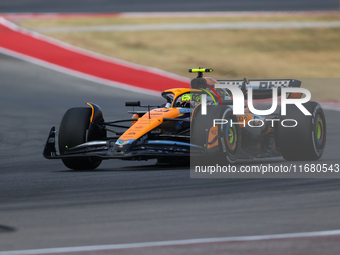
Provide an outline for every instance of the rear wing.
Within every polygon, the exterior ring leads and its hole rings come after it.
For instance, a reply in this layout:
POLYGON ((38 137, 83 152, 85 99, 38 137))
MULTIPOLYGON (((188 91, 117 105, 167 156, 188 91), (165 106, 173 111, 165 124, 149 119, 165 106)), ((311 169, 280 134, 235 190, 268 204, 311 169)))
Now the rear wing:
MULTIPOLYGON (((301 81, 293 79, 256 79, 254 80, 248 80, 248 82, 246 82, 246 91, 250 87, 254 88, 253 89, 253 99, 267 99, 272 97, 272 88, 278 88, 278 96, 282 95, 281 94, 281 88, 286 87, 293 87, 297 88, 301 86, 301 81)), ((221 79, 216 81, 221 84, 232 85, 236 86, 241 89, 242 85, 245 81, 246 80, 231 80, 221 79)), ((303 93, 290 93, 287 98, 301 98, 302 94, 303 93)), ((230 94, 230 93, 231 92, 226 89, 225 90, 230 94)), ((245 94, 246 98, 247 94, 245 94)))

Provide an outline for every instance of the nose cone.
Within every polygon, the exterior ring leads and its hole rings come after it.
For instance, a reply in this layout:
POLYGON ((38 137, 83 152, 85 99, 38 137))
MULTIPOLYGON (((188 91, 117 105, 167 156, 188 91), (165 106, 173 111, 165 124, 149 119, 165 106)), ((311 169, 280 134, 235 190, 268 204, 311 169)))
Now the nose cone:
POLYGON ((125 140, 123 139, 118 139, 113 147, 112 152, 115 155, 122 155, 127 153, 130 152, 133 145, 136 140, 134 139, 125 140))

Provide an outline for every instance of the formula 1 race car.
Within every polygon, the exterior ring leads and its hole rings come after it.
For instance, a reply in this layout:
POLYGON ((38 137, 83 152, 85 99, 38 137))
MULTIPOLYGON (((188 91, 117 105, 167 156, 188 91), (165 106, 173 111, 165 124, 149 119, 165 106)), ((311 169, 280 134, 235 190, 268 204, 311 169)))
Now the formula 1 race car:
POLYGON ((235 163, 237 159, 263 158, 279 156, 283 156, 286 160, 317 160, 322 156, 326 141, 326 122, 323 110, 317 102, 306 102, 308 98, 303 100, 303 93, 293 89, 300 87, 301 81, 289 79, 271 80, 218 80, 211 78, 203 77, 203 72, 211 72, 213 69, 189 69, 189 72, 198 72, 197 78, 191 79, 191 88, 178 88, 166 90, 161 95, 167 102, 161 106, 143 106, 149 109, 145 111, 136 111, 134 107, 143 107, 139 101, 126 102, 126 106, 133 107, 132 118, 109 121, 104 121, 102 109, 97 105, 92 103, 86 103, 90 107, 71 108, 64 114, 59 128, 58 139, 59 155, 56 149, 56 128, 52 127, 47 140, 43 154, 46 159, 61 159, 66 167, 77 170, 98 168, 103 159, 141 160, 156 159, 161 163, 181 160, 188 163, 190 157, 208 158, 216 155, 227 163, 235 163), (252 99, 264 102, 276 98, 282 94, 281 100, 285 102, 285 113, 271 110, 276 107, 274 100, 270 109, 262 110, 263 115, 252 113, 262 111, 255 109, 252 99), (249 99, 246 103, 240 99, 249 99), (241 107, 244 112, 239 113, 241 107), (106 135, 113 132, 113 136, 106 135), (131 125, 122 125, 127 122, 131 125), (241 93, 242 97, 238 94, 237 90, 241 93))

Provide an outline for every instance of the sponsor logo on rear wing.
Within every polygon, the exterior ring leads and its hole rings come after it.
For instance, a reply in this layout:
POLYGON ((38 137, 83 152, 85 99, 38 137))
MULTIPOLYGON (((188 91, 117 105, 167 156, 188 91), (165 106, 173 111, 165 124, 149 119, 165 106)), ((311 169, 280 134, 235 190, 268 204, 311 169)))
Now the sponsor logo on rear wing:
MULTIPOLYGON (((226 87, 230 86, 234 87, 234 86, 242 90, 245 94, 245 98, 247 99, 247 95, 250 88, 252 89, 252 93, 253 99, 265 99, 272 98, 272 90, 277 88, 277 95, 281 97, 281 90, 284 88, 300 88, 301 84, 301 81, 293 79, 274 79, 248 80, 245 78, 242 80, 216 80, 220 83, 214 86, 217 88, 221 88, 225 90, 225 92, 230 93, 230 91, 226 87)), ((302 94, 300 93, 288 93, 287 96, 289 98, 301 98, 302 94)))
MULTIPOLYGON (((290 87, 300 87, 301 85, 301 81, 292 79, 262 79, 260 80, 249 80, 246 84, 246 88, 251 87, 254 89, 263 90, 275 88, 290 87)), ((244 80, 226 80, 222 79, 224 80, 217 80, 220 84, 233 85, 238 87, 241 88, 243 83, 244 83, 244 80)))

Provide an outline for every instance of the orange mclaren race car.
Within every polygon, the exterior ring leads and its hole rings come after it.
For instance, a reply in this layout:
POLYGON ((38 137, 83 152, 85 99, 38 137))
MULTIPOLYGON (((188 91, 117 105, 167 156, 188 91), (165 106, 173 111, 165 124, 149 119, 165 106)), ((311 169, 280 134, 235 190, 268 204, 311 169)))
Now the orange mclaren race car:
MULTIPOLYGON (((260 158, 282 156, 288 160, 315 160, 321 158, 326 142, 326 120, 321 106, 317 102, 291 103, 302 99, 303 93, 295 92, 290 88, 300 88, 301 81, 289 79, 275 80, 218 80, 211 78, 203 77, 203 72, 211 72, 213 69, 190 69, 189 72, 198 72, 198 77, 191 80, 191 88, 180 88, 170 89, 162 92, 162 97, 167 101, 161 106, 156 107, 148 106, 148 111, 134 111, 135 107, 142 107, 139 101, 126 102, 126 106, 133 107, 132 118, 110 121, 104 120, 102 110, 97 104, 87 103, 89 107, 71 108, 63 115, 58 134, 59 154, 55 148, 56 130, 52 127, 47 140, 43 154, 46 159, 61 159, 66 167, 77 170, 97 168, 104 159, 142 160, 156 159, 160 162, 171 162, 174 158, 188 162, 190 156, 210 156, 217 155, 228 163, 235 163, 238 158, 260 158), (280 108, 272 110, 274 103, 270 109, 263 110, 263 115, 254 113, 254 105, 251 99, 264 101, 276 98, 288 88, 292 91, 283 97, 292 101, 284 107, 287 112, 279 113, 280 108), (236 99, 237 89, 242 96, 236 99), (243 99, 247 99, 249 94, 248 102, 244 103, 243 99), (114 133, 109 137, 106 133, 114 133)), ((257 113, 262 110, 257 109, 257 113)))

